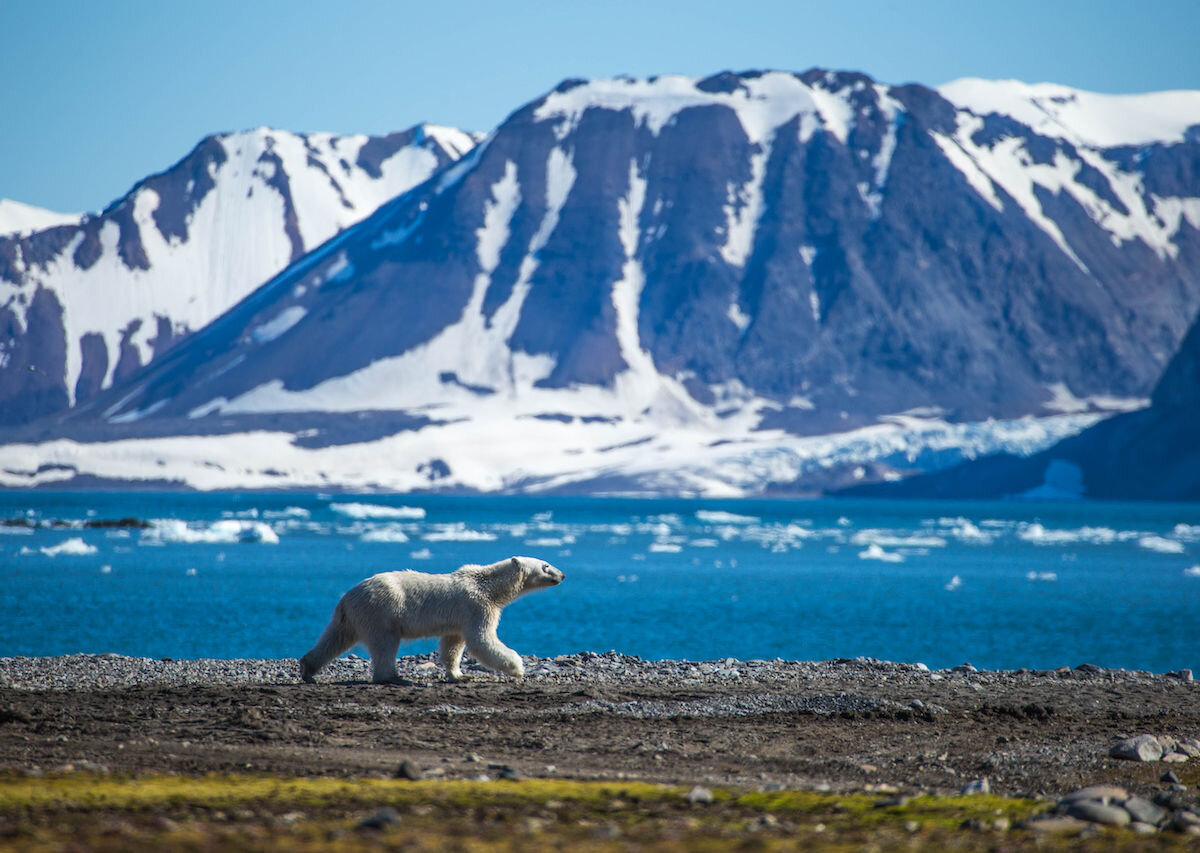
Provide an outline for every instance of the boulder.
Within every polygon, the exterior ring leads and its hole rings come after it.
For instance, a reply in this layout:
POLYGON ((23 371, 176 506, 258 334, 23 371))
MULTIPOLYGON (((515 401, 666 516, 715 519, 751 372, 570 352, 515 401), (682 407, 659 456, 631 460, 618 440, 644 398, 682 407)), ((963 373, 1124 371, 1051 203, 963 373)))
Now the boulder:
POLYGON ((1164 751, 1160 742, 1152 735, 1144 734, 1122 740, 1111 748, 1109 755, 1115 758, 1146 762, 1158 761, 1162 758, 1164 751))

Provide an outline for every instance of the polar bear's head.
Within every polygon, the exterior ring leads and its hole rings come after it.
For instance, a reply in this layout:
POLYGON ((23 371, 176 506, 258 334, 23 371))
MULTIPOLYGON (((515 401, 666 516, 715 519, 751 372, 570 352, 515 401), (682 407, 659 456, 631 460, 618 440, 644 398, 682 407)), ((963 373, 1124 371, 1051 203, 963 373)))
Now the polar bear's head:
POLYGON ((522 593, 560 584, 564 578, 564 573, 544 560, 530 557, 514 556, 509 560, 513 570, 520 572, 522 593))

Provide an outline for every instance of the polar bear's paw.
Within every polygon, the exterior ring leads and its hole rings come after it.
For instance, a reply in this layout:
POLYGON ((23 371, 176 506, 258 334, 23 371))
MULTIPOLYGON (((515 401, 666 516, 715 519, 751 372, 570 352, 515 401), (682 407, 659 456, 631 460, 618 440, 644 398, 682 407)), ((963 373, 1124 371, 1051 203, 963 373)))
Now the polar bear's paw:
POLYGON ((308 662, 302 659, 300 662, 299 671, 299 675, 303 682, 311 684, 315 683, 314 671, 308 662))

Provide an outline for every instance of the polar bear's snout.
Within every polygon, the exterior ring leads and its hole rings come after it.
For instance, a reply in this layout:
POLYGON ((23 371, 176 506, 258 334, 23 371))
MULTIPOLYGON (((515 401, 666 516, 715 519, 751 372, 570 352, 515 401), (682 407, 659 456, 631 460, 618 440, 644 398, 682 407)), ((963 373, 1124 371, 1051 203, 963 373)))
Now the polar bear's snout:
POLYGON ((547 563, 543 563, 541 567, 541 572, 545 580, 546 584, 551 586, 560 584, 564 580, 565 576, 561 570, 547 563))

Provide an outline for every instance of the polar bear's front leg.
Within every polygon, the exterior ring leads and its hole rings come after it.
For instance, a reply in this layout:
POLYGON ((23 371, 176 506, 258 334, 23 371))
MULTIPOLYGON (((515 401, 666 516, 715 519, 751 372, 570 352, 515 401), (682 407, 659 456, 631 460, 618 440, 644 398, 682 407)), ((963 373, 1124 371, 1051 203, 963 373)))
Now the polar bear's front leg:
POLYGON ((439 654, 440 660, 450 680, 457 681, 465 679, 460 667, 465 644, 463 637, 459 633, 442 636, 439 643, 439 654))
POLYGON ((473 657, 485 666, 517 678, 524 678, 524 667, 520 656, 513 650, 504 645, 499 639, 494 626, 486 626, 466 635, 466 646, 473 657))

